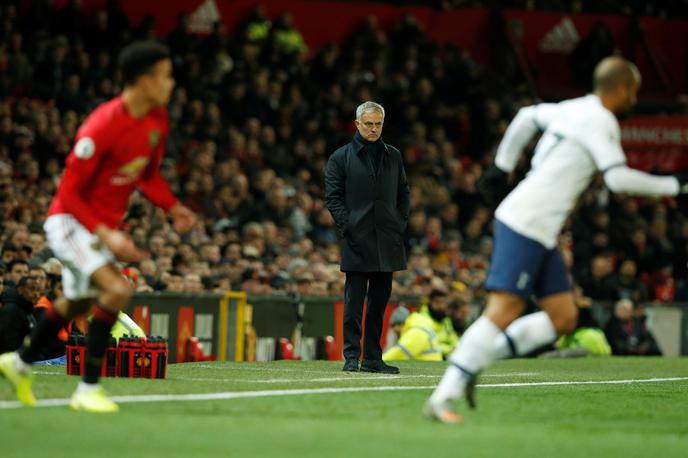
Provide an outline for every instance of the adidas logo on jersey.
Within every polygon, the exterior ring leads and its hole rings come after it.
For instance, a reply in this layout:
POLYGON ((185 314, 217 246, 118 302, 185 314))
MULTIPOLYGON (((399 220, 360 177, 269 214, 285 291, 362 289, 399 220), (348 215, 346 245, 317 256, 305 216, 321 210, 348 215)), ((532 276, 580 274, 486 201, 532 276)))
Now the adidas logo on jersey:
POLYGON ((556 53, 569 53, 573 50, 580 40, 579 36, 574 23, 570 18, 565 17, 553 27, 543 38, 539 43, 539 47, 543 52, 556 53))

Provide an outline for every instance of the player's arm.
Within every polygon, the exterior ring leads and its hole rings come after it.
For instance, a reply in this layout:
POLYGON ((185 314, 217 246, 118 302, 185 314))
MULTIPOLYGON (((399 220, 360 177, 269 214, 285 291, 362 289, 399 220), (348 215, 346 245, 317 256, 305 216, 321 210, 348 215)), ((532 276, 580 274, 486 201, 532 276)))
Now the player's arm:
POLYGON ((162 141, 153 159, 148 166, 142 177, 138 187, 141 192, 155 205, 164 210, 172 219, 175 230, 180 233, 185 233, 192 229, 196 222, 196 216, 191 210, 179 202, 177 198, 173 195, 167 183, 160 173, 160 166, 164 152, 166 141, 162 141))
POLYGON ((538 132, 545 132, 550 122, 556 104, 541 104, 521 108, 508 127, 502 140, 499 145, 495 159, 495 165, 502 171, 508 173, 513 171, 525 148, 538 132))
POLYGON ((335 153, 329 159, 325 169, 325 175, 324 179, 325 189, 325 203, 332 216, 341 235, 346 236, 345 232, 347 227, 349 214, 345 201, 345 188, 346 174, 342 159, 342 155, 335 153))
POLYGON ((494 164, 484 172, 477 184, 478 190, 490 200, 502 200, 498 197, 503 195, 507 187, 508 174, 514 170, 526 146, 538 132, 543 132, 548 126, 553 115, 555 104, 541 104, 521 108, 507 129, 497 151, 494 164))
POLYGON ((598 169, 602 171, 605 183, 612 192, 650 196, 675 196, 681 193, 688 192, 688 187, 674 176, 657 176, 628 167, 620 141, 620 132, 617 126, 609 127, 599 126, 599 128, 591 128, 582 140, 587 148, 591 153, 598 169))
POLYGON ((688 182, 681 183, 676 177, 670 176, 658 176, 654 175, 630 168, 625 165, 619 165, 607 170, 604 174, 604 181, 608 188, 613 192, 618 193, 635 194, 647 196, 674 196, 688 192, 688 182))

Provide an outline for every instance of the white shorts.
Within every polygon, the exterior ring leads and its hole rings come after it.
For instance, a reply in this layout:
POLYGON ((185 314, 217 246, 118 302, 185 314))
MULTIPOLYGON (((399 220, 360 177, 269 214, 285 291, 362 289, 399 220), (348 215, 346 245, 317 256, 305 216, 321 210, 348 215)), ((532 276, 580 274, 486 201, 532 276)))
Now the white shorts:
POLYGON ((87 298, 94 298, 98 295, 96 289, 91 285, 90 278, 94 271, 107 264, 114 263, 115 258, 108 248, 100 242, 98 238, 79 223, 72 215, 66 214, 50 215, 45 222, 44 229, 49 246, 53 253, 63 264, 62 274, 63 292, 68 300, 77 300, 87 298))

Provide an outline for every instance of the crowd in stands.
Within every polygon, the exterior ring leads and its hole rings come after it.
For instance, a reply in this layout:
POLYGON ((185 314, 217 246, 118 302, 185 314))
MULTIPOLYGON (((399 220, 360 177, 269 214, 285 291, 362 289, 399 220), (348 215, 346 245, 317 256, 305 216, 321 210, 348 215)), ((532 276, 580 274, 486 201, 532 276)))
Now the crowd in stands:
MULTIPOLYGON (((416 19, 406 15, 392 30, 382 30, 374 18, 365 19, 348 40, 310 52, 288 14, 268 19, 259 8, 235 30, 226 30, 219 23, 208 37, 189 33, 188 16, 180 15, 177 27, 166 37, 156 37, 153 17, 133 25, 114 0, 105 9, 87 17, 75 2, 56 12, 47 1, 37 1, 21 16, 14 5, 0 5, 0 242, 6 283, 15 259, 26 260, 30 266, 43 266, 49 275, 59 274, 59 267, 46 247, 42 224, 77 127, 94 107, 117 94, 120 86, 114 64, 120 46, 134 39, 162 39, 171 48, 177 84, 169 108, 171 131, 162 172, 182 201, 201 215, 196 229, 182 239, 171 230, 165 215, 142 197, 134 197, 124 224, 137 244, 150 250, 151 259, 122 268, 139 291, 207 292, 240 289, 259 296, 297 291, 304 295, 341 297, 343 290, 336 228, 323 202, 323 169, 330 154, 353 136, 355 106, 367 99, 382 103, 388 111, 382 138, 402 151, 411 187, 411 209, 407 234, 408 270, 395 275, 393 294, 427 295, 432 288, 445 287, 468 302, 480 297, 490 258, 492 210, 476 192, 475 184, 484 166, 489 163, 509 121, 520 107, 535 102, 523 85, 504 85, 504 78, 474 61, 465 49, 429 42, 416 19)), ((687 299, 688 223, 673 200, 644 200, 610 195, 599 179, 585 194, 561 237, 561 246, 582 295, 597 300, 670 301, 687 299)), ((522 160, 521 174, 527 169, 528 154, 522 160)))
POLYGON ((685 19, 688 14, 688 1, 683 0, 554 0, 382 0, 388 3, 393 3, 399 5, 415 5, 432 6, 439 9, 447 9, 469 7, 507 8, 533 10, 568 12, 579 13, 635 15, 685 19))

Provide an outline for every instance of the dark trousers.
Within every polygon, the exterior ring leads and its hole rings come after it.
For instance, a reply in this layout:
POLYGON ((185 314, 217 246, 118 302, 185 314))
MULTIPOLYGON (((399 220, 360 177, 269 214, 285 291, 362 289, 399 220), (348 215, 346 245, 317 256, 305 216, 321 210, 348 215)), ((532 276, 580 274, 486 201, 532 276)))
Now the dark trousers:
POLYGON ((346 277, 344 299, 345 300, 343 329, 344 339, 344 355, 346 359, 359 359, 361 354, 360 342, 362 333, 361 325, 363 308, 367 292, 367 302, 364 339, 363 358, 367 360, 382 360, 382 350, 380 344, 384 313, 391 293, 392 285, 392 272, 347 272, 346 277))

